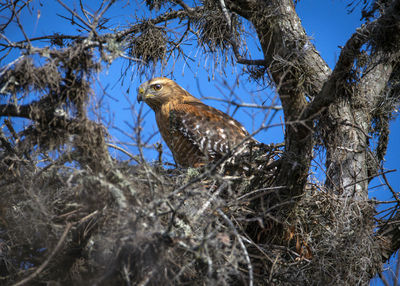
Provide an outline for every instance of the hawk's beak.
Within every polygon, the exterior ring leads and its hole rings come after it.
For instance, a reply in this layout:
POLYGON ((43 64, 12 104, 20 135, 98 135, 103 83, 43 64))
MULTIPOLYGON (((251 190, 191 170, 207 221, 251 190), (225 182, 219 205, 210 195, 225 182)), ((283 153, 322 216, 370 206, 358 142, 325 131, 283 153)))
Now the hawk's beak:
POLYGON ((143 88, 139 88, 138 90, 137 101, 139 102, 143 101, 144 88, 143 90, 143 88))

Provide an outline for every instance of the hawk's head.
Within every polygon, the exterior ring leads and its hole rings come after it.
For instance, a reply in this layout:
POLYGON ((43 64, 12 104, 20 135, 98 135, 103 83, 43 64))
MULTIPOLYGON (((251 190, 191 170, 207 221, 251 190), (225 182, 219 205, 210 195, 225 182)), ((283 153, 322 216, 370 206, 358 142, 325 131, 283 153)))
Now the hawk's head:
POLYGON ((154 111, 164 104, 173 100, 181 100, 185 97, 193 98, 189 93, 172 80, 167 78, 162 77, 158 77, 150 80, 141 84, 138 89, 138 93, 137 97, 138 101, 145 101, 154 111))

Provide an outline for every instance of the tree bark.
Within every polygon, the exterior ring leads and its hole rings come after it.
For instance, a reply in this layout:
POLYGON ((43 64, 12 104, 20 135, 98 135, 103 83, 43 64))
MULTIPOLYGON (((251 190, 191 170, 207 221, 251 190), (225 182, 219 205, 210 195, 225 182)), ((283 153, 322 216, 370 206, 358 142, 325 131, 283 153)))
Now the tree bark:
POLYGON ((312 155, 313 143, 312 137, 313 129, 312 118, 303 118, 302 116, 307 105, 307 98, 314 98, 319 92, 330 73, 330 69, 309 40, 303 28, 294 7, 293 1, 289 0, 282 1, 271 1, 267 3, 262 1, 229 1, 232 10, 252 22, 257 33, 263 51, 265 63, 277 88, 283 108, 286 128, 285 133, 285 153, 282 159, 281 171, 277 179, 277 185, 285 186, 288 197, 296 196, 302 193, 306 183, 312 155))
MULTIPOLYGON (((327 114, 327 120, 330 126, 326 136, 327 158, 326 164, 327 172, 326 187, 342 197, 351 197, 358 200, 368 200, 368 185, 369 181, 368 172, 369 133, 371 124, 371 115, 377 101, 384 90, 391 74, 392 68, 390 64, 372 64, 376 65, 367 72, 354 88, 353 94, 349 98, 343 97, 340 101, 329 108, 327 114)), ((379 168, 379 162, 376 162, 376 168, 379 168)))

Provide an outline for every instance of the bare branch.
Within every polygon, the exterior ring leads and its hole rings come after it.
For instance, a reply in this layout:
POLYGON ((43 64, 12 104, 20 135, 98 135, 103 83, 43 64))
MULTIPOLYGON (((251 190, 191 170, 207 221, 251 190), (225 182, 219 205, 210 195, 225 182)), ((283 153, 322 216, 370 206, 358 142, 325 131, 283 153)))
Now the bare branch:
POLYGON ((254 282, 253 272, 253 268, 247 249, 243 242, 242 238, 241 237, 233 223, 220 209, 217 209, 218 214, 226 221, 238 240, 240 246, 245 256, 246 261, 248 269, 249 281, 249 286, 252 286, 254 282))
POLYGON ((19 117, 30 119, 34 119, 34 114, 32 114, 32 112, 36 107, 37 109, 37 103, 33 103, 31 104, 24 105, 20 106, 16 106, 11 104, 6 104, 0 105, 0 116, 4 116, 19 117))
POLYGON ((219 0, 222 12, 229 27, 230 32, 231 36, 229 40, 232 46, 232 49, 238 63, 246 65, 254 65, 265 66, 267 61, 263 60, 255 60, 247 59, 242 56, 239 51, 239 44, 233 34, 233 28, 231 18, 228 11, 224 0, 219 0))
POLYGON ((113 144, 107 143, 107 146, 115 149, 119 151, 120 151, 125 154, 138 163, 142 162, 138 159, 138 157, 133 155, 129 152, 124 149, 123 148, 113 144))
POLYGON ((67 10, 74 16, 78 19, 85 25, 89 28, 92 28, 92 25, 84 20, 82 17, 70 8, 69 7, 68 5, 64 4, 61 0, 57 0, 57 2, 61 5, 67 10))
POLYGON ((47 266, 56 254, 61 248, 69 232, 73 225, 72 223, 67 223, 67 224, 62 235, 59 240, 56 246, 48 257, 40 266, 40 267, 36 269, 33 273, 24 279, 14 284, 14 286, 18 286, 23 285, 29 282, 40 274, 47 266))
POLYGON ((17 23, 27 42, 30 47, 31 45, 30 40, 26 33, 25 32, 25 31, 19 19, 19 15, 18 12, 15 11, 15 3, 13 3, 12 6, 13 8, 13 12, 15 16, 17 23))
POLYGON ((395 191, 389 182, 386 176, 386 173, 393 171, 397 171, 395 170, 389 170, 385 172, 382 167, 381 170, 381 174, 380 174, 384 180, 384 181, 386 185, 389 189, 393 196, 397 202, 400 207, 400 199, 395 191))
MULTIPOLYGON (((342 50, 338 61, 331 75, 321 91, 307 107, 302 116, 303 119, 312 117, 324 108, 328 106, 339 97, 338 93, 340 93, 340 85, 342 85, 346 82, 346 78, 353 67, 355 59, 361 52, 361 47, 369 41, 371 41, 371 34, 375 31, 380 29, 378 27, 386 24, 388 18, 392 18, 397 12, 396 5, 400 5, 398 1, 394 1, 390 8, 385 10, 385 14, 376 20, 363 25, 359 28, 356 31, 346 43, 342 50)), ((386 62, 385 67, 390 68, 391 64, 390 62, 386 62)), ((390 70, 386 70, 386 73, 390 74, 390 70)), ((395 23, 391 24, 395 26, 395 23)))
POLYGON ((209 97, 205 96, 207 97, 202 97, 202 99, 217 101, 218 101, 230 104, 235 106, 238 107, 252 108, 259 109, 265 109, 278 110, 282 110, 282 106, 278 105, 266 106, 268 105, 262 105, 249 103, 245 103, 243 102, 239 103, 233 100, 229 100, 221 98, 211 97, 209 97))
POLYGON ((181 7, 182 5, 182 8, 189 13, 193 13, 195 10, 195 9, 190 7, 182 0, 175 0, 175 2, 179 4, 181 7))
POLYGON ((103 16, 106 11, 114 4, 116 0, 107 0, 109 1, 108 3, 100 13, 94 18, 96 18, 95 20, 97 24, 103 16))

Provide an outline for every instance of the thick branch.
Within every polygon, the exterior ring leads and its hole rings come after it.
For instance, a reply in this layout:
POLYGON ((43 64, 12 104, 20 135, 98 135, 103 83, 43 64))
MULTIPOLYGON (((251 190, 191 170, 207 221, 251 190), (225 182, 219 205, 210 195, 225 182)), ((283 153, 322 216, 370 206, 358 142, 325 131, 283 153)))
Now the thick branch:
POLYGON ((278 184, 287 186, 294 195, 301 193, 305 184, 310 163, 313 144, 312 139, 312 120, 300 120, 307 104, 306 96, 317 96, 331 71, 309 40, 302 26, 293 4, 292 0, 277 1, 234 0, 226 1, 228 8, 252 22, 257 32, 264 55, 264 65, 269 67, 269 75, 275 83, 281 100, 286 122, 285 145, 285 153, 282 166, 282 171, 278 177, 278 184))
MULTIPOLYGON (((350 197, 364 200, 368 199, 368 171, 371 171, 370 160, 368 154, 369 139, 367 135, 370 130, 373 111, 379 108, 378 103, 389 81, 394 66, 399 60, 398 51, 396 47, 400 47, 400 38, 385 43, 377 43, 376 39, 380 37, 380 33, 388 27, 398 27, 399 20, 396 16, 400 9, 400 1, 396 1, 386 9, 381 17, 357 30, 343 49, 337 65, 329 80, 325 84, 321 93, 310 105, 304 115, 310 117, 319 112, 321 108, 329 107, 319 122, 319 129, 325 131, 324 142, 327 152, 326 164, 327 168, 327 178, 326 185, 328 189, 344 197, 350 197), (358 59, 362 52, 362 47, 367 43, 371 48, 367 64, 358 59), (356 70, 362 71, 361 76, 357 76, 356 70)), ((379 169, 379 162, 374 163, 379 169)), ((400 33, 399 29, 392 32, 400 33)))
POLYGON ((365 25, 364 27, 358 29, 347 42, 342 50, 338 61, 336 65, 334 70, 328 80, 324 85, 321 91, 307 107, 302 115, 302 119, 308 119, 313 117, 319 114, 323 109, 327 107, 337 99, 337 95, 336 95, 338 88, 337 84, 341 84, 341 81, 345 80, 345 77, 348 77, 349 73, 353 67, 354 62, 356 58, 360 53, 360 49, 364 43, 368 40, 367 33, 368 30, 365 25))
POLYGON ((4 105, 0 105, 0 116, 20 117, 29 119, 33 119, 32 111, 35 107, 35 104, 30 104, 18 106, 10 104, 2 104, 4 105))
MULTIPOLYGON (((392 21, 394 20, 399 23, 398 15, 400 8, 400 1, 395 1, 392 6, 388 8, 383 16, 376 20, 366 24, 357 29, 356 31, 348 41, 342 50, 338 61, 332 74, 329 79, 324 85, 321 91, 307 107, 302 116, 302 119, 308 119, 315 116, 320 113, 323 109, 327 107, 337 99, 337 95, 338 87, 343 86, 343 81, 345 81, 354 65, 354 62, 361 53, 361 47, 368 42, 373 42, 378 35, 375 35, 380 31, 385 29, 388 25, 396 27, 398 24, 392 21)), ((380 49, 383 47, 374 47, 380 49)), ((396 33, 400 33, 399 29, 396 33)))
POLYGON ((293 1, 288 0, 282 1, 269 1, 268 4, 262 1, 249 0, 245 1, 236 0, 234 1, 226 1, 230 9, 252 22, 257 32, 264 55, 265 64, 270 68, 272 78, 278 87, 280 85, 280 94, 284 95, 283 86, 287 92, 291 90, 296 91, 300 89, 299 95, 317 95, 330 72, 329 68, 309 40, 303 28, 293 5, 293 1), (303 71, 302 76, 299 74, 288 74, 283 78, 283 65, 294 72, 297 69, 303 71))

